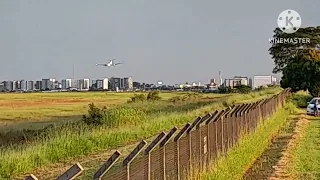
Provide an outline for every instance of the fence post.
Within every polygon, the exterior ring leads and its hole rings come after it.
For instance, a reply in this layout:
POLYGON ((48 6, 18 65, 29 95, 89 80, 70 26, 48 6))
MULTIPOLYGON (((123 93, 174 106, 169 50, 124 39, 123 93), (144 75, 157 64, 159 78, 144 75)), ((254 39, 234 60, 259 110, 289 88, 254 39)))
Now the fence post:
POLYGON ((162 154, 162 161, 161 165, 163 170, 163 177, 162 179, 166 180, 166 165, 165 146, 173 136, 176 131, 177 131, 177 127, 173 127, 175 128, 172 128, 169 132, 162 140, 159 145, 161 154, 162 154))
POLYGON ((57 180, 72 180, 78 176, 82 173, 84 169, 83 168, 79 163, 77 163, 75 164, 59 177, 58 176, 57 180))
POLYGON ((93 177, 94 180, 101 180, 101 179, 107 172, 115 163, 119 158, 121 154, 119 151, 115 151, 113 154, 96 172, 93 177))
POLYGON ((191 134, 190 134, 194 127, 200 122, 201 118, 200 116, 197 118, 196 118, 187 130, 186 132, 188 139, 189 151, 188 155, 189 159, 189 166, 188 168, 189 174, 187 175, 191 176, 192 164, 192 143, 191 134))
POLYGON ((164 137, 166 134, 163 132, 161 132, 147 147, 144 152, 144 156, 147 156, 147 158, 145 158, 147 165, 147 167, 145 167, 144 178, 148 180, 152 179, 151 178, 151 154, 150 154, 151 152, 159 143, 164 137))
POLYGON ((147 143, 145 140, 142 140, 135 148, 123 161, 123 162, 122 166, 126 168, 127 170, 127 180, 130 180, 130 164, 136 156, 140 153, 147 143))
POLYGON ((183 135, 186 131, 191 125, 192 124, 188 123, 180 130, 180 132, 175 136, 174 141, 176 144, 175 158, 176 164, 177 176, 177 180, 180 180, 181 179, 180 172, 181 174, 180 167, 180 141, 179 141, 183 135))
MULTIPOLYGON (((199 141, 199 158, 196 160, 199 160, 198 164, 199 166, 199 170, 202 171, 203 169, 204 163, 202 163, 203 160, 202 155, 206 153, 204 153, 203 154, 204 148, 207 148, 208 140, 206 139, 202 140, 202 133, 200 127, 203 125, 201 124, 205 122, 213 116, 211 115, 213 114, 209 113, 207 114, 203 117, 201 119, 197 125, 196 126, 197 131, 198 129, 197 133, 199 141)), ((207 138, 209 137, 205 137, 203 138, 207 138)))
POLYGON ((231 117, 231 114, 236 110, 237 106, 233 105, 230 110, 231 111, 228 111, 225 115, 226 122, 225 123, 227 131, 226 133, 227 135, 227 147, 228 149, 233 146, 234 141, 233 138, 234 138, 233 135, 233 124, 232 126, 233 122, 231 121, 233 121, 231 117))
POLYGON ((35 175, 31 174, 24 179, 26 180, 38 180, 38 179, 35 175))
POLYGON ((210 162, 215 158, 217 157, 217 135, 216 124, 215 122, 224 114, 224 110, 220 111, 218 111, 216 110, 211 118, 210 118, 205 122, 206 124, 208 133, 207 133, 209 138, 208 139, 208 150, 209 154, 208 157, 208 161, 207 166, 209 167, 210 162))

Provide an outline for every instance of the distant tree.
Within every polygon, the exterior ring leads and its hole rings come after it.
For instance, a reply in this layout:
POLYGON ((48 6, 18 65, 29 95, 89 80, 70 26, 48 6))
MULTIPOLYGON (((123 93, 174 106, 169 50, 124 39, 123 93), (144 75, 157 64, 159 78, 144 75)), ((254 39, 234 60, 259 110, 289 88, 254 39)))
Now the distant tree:
POLYGON ((218 88, 218 92, 223 94, 227 94, 232 92, 232 91, 231 87, 227 86, 221 86, 219 87, 218 88))
POLYGON ((240 85, 235 87, 237 93, 244 93, 244 94, 248 93, 252 91, 252 88, 249 86, 244 85, 240 85))

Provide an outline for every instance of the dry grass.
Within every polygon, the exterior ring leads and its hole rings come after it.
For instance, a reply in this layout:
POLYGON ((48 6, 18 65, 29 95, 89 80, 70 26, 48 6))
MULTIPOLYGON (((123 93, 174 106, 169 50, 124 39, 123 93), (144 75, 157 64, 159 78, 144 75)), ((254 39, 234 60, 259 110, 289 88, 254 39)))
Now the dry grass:
MULTIPOLYGON (((7 131, 14 129, 38 129, 53 123, 65 122, 67 120, 79 120, 83 114, 87 112, 89 103, 94 102, 98 106, 102 106, 113 107, 113 106, 125 103, 134 93, 121 93, 99 92, 63 92, 61 93, 26 93, 18 94, 14 93, 10 94, 0 94, 0 132, 7 131)), ((161 93, 162 100, 166 100, 182 93, 161 93)), ((220 97, 225 96, 218 94, 208 94, 209 97, 220 97)))

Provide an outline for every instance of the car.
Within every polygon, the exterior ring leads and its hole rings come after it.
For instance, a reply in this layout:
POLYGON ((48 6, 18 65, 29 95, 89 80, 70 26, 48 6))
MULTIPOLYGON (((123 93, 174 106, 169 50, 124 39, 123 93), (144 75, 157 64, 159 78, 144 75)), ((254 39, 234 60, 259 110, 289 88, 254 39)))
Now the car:
POLYGON ((317 98, 314 98, 309 102, 308 103, 306 111, 307 111, 307 115, 314 115, 315 110, 314 106, 315 108, 315 104, 317 104, 317 109, 320 110, 320 97, 315 97, 317 98))

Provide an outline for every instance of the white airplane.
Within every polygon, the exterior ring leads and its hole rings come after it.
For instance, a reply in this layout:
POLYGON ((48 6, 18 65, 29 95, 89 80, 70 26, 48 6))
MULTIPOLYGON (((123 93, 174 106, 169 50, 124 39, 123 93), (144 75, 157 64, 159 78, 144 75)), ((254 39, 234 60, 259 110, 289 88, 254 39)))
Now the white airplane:
POLYGON ((102 66, 109 67, 114 67, 120 64, 125 64, 121 62, 117 63, 114 63, 114 60, 116 59, 112 59, 108 61, 110 62, 106 64, 96 64, 96 66, 100 66, 98 65, 102 66))

